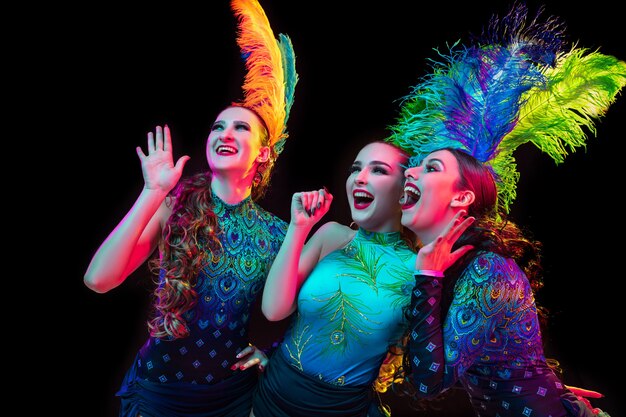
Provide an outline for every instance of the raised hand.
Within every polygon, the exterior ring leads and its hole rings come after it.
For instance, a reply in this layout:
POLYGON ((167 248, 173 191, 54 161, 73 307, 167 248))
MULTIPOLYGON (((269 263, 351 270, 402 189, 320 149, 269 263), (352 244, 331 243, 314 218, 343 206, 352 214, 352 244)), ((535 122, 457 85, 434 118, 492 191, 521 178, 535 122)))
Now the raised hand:
POLYGON ((148 154, 144 154, 140 146, 136 150, 141 162, 142 170, 146 189, 155 190, 159 190, 168 193, 177 183, 182 175, 183 167, 190 158, 189 156, 185 155, 179 158, 174 166, 173 159, 171 137, 169 127, 166 125, 163 129, 159 126, 156 126, 156 133, 149 132, 147 136, 148 154))
POLYGON ((416 270, 431 270, 443 272, 466 253, 474 247, 471 245, 465 245, 452 252, 452 247, 456 241, 471 224, 475 221, 475 217, 465 217, 466 211, 461 209, 452 219, 441 234, 432 242, 422 247, 417 254, 416 265, 416 270))
POLYGON ((333 198, 332 194, 325 188, 314 191, 295 193, 292 198, 291 211, 291 222, 297 226, 301 226, 312 227, 329 211, 333 198))

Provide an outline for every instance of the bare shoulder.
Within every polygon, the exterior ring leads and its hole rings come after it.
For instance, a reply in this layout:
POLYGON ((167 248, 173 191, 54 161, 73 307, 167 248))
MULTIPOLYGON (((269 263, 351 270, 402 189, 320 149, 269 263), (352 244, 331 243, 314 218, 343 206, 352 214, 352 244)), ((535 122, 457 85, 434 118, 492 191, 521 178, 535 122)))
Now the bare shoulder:
POLYGON ((346 226, 334 221, 330 221, 321 226, 315 234, 314 236, 318 237, 321 242, 321 248, 320 259, 326 256, 327 254, 344 246, 354 238, 356 231, 346 226))

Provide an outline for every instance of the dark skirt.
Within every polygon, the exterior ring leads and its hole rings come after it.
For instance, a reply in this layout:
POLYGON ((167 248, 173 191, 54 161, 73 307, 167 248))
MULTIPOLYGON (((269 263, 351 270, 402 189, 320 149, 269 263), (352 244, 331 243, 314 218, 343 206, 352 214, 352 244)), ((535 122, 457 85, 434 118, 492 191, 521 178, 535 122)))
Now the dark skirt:
POLYGON ((257 380, 257 372, 256 368, 235 373, 232 377, 212 385, 204 384, 178 383, 155 383, 137 377, 136 368, 137 360, 127 373, 120 389, 116 395, 121 399, 120 417, 135 417, 139 415, 146 417, 248 417, 251 409, 252 396, 257 380))
POLYGON ((253 410, 255 417, 318 417, 322 416, 349 417, 363 417, 367 415, 368 409, 372 401, 372 386, 343 386, 330 384, 305 374, 289 364, 279 348, 272 356, 264 374, 261 375, 253 400, 253 410))

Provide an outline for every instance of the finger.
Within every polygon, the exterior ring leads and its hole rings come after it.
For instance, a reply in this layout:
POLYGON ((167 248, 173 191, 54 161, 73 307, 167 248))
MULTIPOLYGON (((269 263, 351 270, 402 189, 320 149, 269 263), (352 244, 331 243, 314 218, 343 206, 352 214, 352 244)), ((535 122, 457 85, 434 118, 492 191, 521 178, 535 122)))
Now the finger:
POLYGON ((136 148, 136 152, 139 157, 141 162, 143 163, 146 157, 146 156, 143 152, 141 148, 142 147, 137 146, 136 148))
POLYGON ((605 396, 599 392, 591 390, 589 390, 577 387, 571 386, 566 385, 566 388, 576 395, 578 395, 591 398, 602 398, 605 396))
POLYGON ((254 352, 255 350, 254 346, 246 346, 241 352, 236 355, 236 358, 241 358, 250 354, 254 352))
POLYGON ((166 151, 170 152, 172 148, 171 135, 168 125, 165 125, 164 130, 164 135, 163 150, 166 151))
POLYGON ((310 216, 311 215, 310 204, 310 196, 308 192, 304 192, 302 193, 301 194, 301 198, 303 210, 310 216))
POLYGON ((311 196, 310 203, 310 208, 311 214, 313 214, 318 210, 321 205, 320 202, 320 198, 319 191, 315 191, 310 193, 310 198, 311 196))
POLYGON ((439 236, 439 237, 436 242, 441 242, 441 240, 445 239, 447 240, 453 230, 458 223, 460 219, 464 212, 464 210, 460 210, 460 211, 454 214, 454 215, 445 227, 439 236))
POLYGON ((451 257, 454 261, 449 264, 454 264, 456 261, 462 257, 468 252, 474 248, 474 246, 472 245, 464 245, 453 252, 451 253, 451 257))
POLYGON ((163 148, 163 130, 161 126, 157 126, 156 129, 156 134, 155 149, 158 150, 162 150, 163 148))
POLYGON ((324 199, 324 206, 325 204, 328 208, 330 206, 334 198, 332 194, 330 192, 326 191, 324 199))
POLYGON ((474 223, 475 219, 475 217, 468 217, 464 219, 453 228, 449 236, 449 240, 452 242, 456 242, 461 235, 468 229, 470 225, 474 223))
POLYGON ((244 365, 239 368, 242 370, 247 369, 256 365, 260 363, 260 362, 259 358, 253 358, 245 363, 244 365))
POLYGON ((473 221, 466 222, 467 219, 462 218, 466 212, 463 210, 457 212, 446 226, 440 235, 441 239, 437 241, 440 243, 444 240, 449 244, 453 244, 473 221))
POLYGON ((318 190, 318 202, 317 207, 318 209, 322 207, 322 206, 326 206, 327 201, 330 195, 330 194, 328 190, 324 185, 323 189, 318 190))
POLYGON ((148 132, 147 137, 148 150, 148 154, 154 152, 155 148, 154 140, 154 136, 153 132, 148 132))
POLYGON ((328 199, 332 199, 332 193, 324 186, 319 192, 320 194, 323 198, 324 202, 328 200, 328 199))
POLYGON ((239 370, 245 370, 255 365, 259 362, 258 358, 253 358, 253 359, 245 361, 241 361, 236 364, 239 366, 237 366, 239 370))
POLYGON ((182 171, 186 163, 191 159, 189 156, 185 155, 178 159, 178 160, 175 165, 175 168, 177 171, 182 173, 182 171))

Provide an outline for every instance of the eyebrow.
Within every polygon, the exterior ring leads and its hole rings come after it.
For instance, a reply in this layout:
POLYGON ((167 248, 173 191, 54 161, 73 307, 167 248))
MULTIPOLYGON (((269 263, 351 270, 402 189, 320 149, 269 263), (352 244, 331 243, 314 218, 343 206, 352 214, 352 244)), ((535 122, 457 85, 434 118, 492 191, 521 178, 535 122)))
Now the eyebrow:
MULTIPOLYGON (((244 124, 250 126, 250 123, 246 121, 242 120, 234 120, 230 121, 234 124, 240 123, 238 124, 244 124)), ((214 122, 216 123, 213 124, 223 123, 227 123, 229 122, 223 119, 221 119, 214 122)))
POLYGON ((437 158, 430 158, 422 161, 422 163, 427 163, 438 162, 443 165, 443 163, 441 159, 437 158))
MULTIPOLYGON (((387 163, 382 161, 374 160, 369 163, 369 165, 383 165, 389 167, 391 170, 392 166, 387 163)), ((354 160, 353 165, 357 165, 361 166, 363 162, 359 161, 355 161, 354 160)))
POLYGON ((386 166, 390 169, 392 169, 392 166, 387 163, 382 161, 374 160, 375 161, 371 161, 369 165, 382 165, 386 166))

